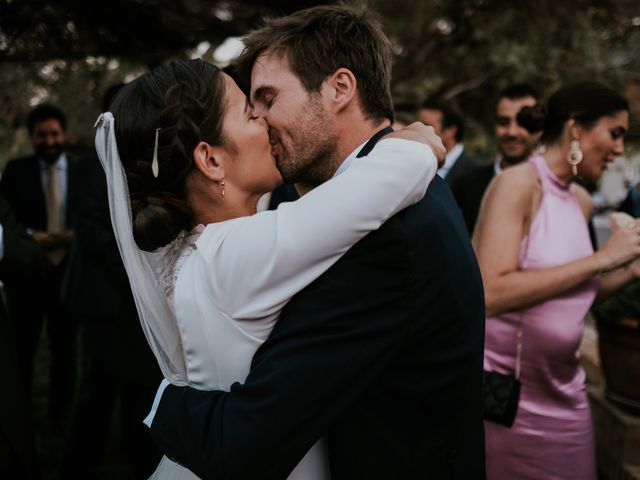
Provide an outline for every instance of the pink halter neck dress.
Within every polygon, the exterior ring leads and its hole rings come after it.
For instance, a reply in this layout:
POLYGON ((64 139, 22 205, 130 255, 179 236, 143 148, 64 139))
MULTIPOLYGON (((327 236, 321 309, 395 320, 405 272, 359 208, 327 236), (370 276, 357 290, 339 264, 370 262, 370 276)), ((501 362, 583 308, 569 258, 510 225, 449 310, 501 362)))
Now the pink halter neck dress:
MULTIPOLYGON (((584 320, 599 287, 599 278, 593 278, 573 289, 532 308, 487 318, 484 369, 513 374, 515 370, 518 326, 522 321, 521 395, 516 419, 512 429, 485 420, 487 480, 596 480, 596 473, 593 431, 585 384, 585 374, 579 362, 579 347, 583 333, 584 320)), ((543 191, 541 203, 526 237, 521 242, 519 267, 529 270, 541 270, 566 264, 592 254, 593 250, 584 216, 569 186, 552 173, 542 156, 534 155, 529 161, 537 172, 543 191)))

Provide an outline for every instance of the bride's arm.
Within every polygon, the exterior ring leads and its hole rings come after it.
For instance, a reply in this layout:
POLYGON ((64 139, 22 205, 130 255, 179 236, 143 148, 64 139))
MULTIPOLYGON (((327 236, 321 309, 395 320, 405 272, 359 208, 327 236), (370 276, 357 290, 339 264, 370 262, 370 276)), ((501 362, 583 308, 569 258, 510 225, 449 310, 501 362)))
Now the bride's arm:
POLYGON ((433 152, 423 143, 392 138, 381 140, 368 157, 356 158, 345 172, 318 187, 297 201, 283 204, 276 210, 230 221, 225 225, 205 230, 197 243, 198 250, 208 264, 211 275, 211 286, 222 310, 235 319, 258 319, 280 310, 291 297, 313 281, 336 262, 348 249, 368 233, 375 230, 393 215, 422 198, 430 182, 436 174, 437 162, 433 152))

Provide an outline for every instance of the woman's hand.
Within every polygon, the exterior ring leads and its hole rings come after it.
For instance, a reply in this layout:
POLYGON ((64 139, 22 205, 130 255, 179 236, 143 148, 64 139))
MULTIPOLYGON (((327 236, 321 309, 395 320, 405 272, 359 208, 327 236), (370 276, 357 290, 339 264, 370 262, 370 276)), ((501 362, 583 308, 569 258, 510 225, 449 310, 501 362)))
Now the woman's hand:
POLYGON ((438 162, 438 167, 442 167, 444 164, 446 156, 446 150, 440 138, 436 135, 434 130, 431 126, 427 126, 420 122, 415 122, 401 130, 393 132, 385 136, 385 138, 395 138, 416 141, 427 145, 433 152, 438 162))
MULTIPOLYGON (((596 254, 598 257, 602 271, 612 270, 629 262, 640 256, 640 221, 636 220, 625 225, 625 226, 615 229, 612 235, 602 248, 596 254)), ((638 277, 640 273, 640 265, 633 265, 634 272, 638 277)))

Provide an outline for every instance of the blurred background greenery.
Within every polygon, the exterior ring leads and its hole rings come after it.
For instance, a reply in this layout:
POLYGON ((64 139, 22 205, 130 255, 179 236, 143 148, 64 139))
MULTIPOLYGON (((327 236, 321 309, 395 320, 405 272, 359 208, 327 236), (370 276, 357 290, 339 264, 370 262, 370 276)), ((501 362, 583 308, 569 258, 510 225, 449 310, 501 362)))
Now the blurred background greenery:
MULTIPOLYGON (((631 150, 640 146, 640 12, 639 0, 406 0, 364 0, 370 8, 379 13, 394 46, 395 61, 393 91, 397 105, 418 105, 426 96, 439 95, 454 101, 464 114, 468 124, 467 147, 488 158, 492 151, 492 119, 497 92, 512 82, 530 82, 545 96, 565 82, 584 79, 601 80, 623 92, 632 103, 631 150)), ((93 123, 99 111, 100 97, 110 84, 129 80, 167 60, 199 57, 223 66, 238 49, 238 38, 266 17, 280 15, 323 2, 304 0, 170 0, 111 0, 105 3, 81 0, 0 0, 0 168, 10 158, 31 150, 23 122, 30 108, 43 101, 59 105, 68 115, 73 144, 80 149, 93 143, 93 123)))
MULTIPOLYGON (((393 43, 395 57, 393 91, 396 104, 415 109, 428 96, 443 96, 455 103, 467 119, 467 149, 486 160, 493 158, 493 116, 497 93, 515 81, 532 83, 544 97, 565 82, 587 79, 602 81, 623 92, 632 104, 632 125, 627 144, 630 151, 640 151, 640 0, 359 0, 378 12, 393 43)), ((99 112, 101 95, 111 84, 131 80, 159 63, 174 59, 199 58, 224 66, 239 50, 239 36, 259 25, 265 16, 277 16, 324 2, 305 0, 102 0, 0 0, 0 169, 9 159, 32 151, 24 123, 30 109, 43 101, 60 106, 68 115, 73 148, 84 149, 93 144, 93 124, 99 112)), ((34 405, 37 431, 43 431, 48 357, 41 347, 37 361, 34 405)), ((62 445, 61 437, 40 435, 38 444, 45 479, 53 478, 62 445)), ((128 465, 118 449, 113 432, 102 478, 132 478, 128 465)), ((623 178, 626 165, 622 162, 617 168, 623 178)))

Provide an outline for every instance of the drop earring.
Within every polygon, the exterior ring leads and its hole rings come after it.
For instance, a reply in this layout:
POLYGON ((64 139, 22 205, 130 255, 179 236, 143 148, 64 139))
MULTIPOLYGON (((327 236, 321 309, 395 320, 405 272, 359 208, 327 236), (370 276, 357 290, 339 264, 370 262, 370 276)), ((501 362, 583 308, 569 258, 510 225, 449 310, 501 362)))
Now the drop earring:
POLYGON ((571 141, 569 153, 567 155, 567 161, 572 167, 572 172, 574 176, 577 176, 577 165, 582 161, 583 157, 583 153, 580 147, 579 140, 575 139, 571 141))
POLYGON ((224 177, 220 182, 221 192, 221 196, 224 201, 225 195, 225 184, 224 177))

